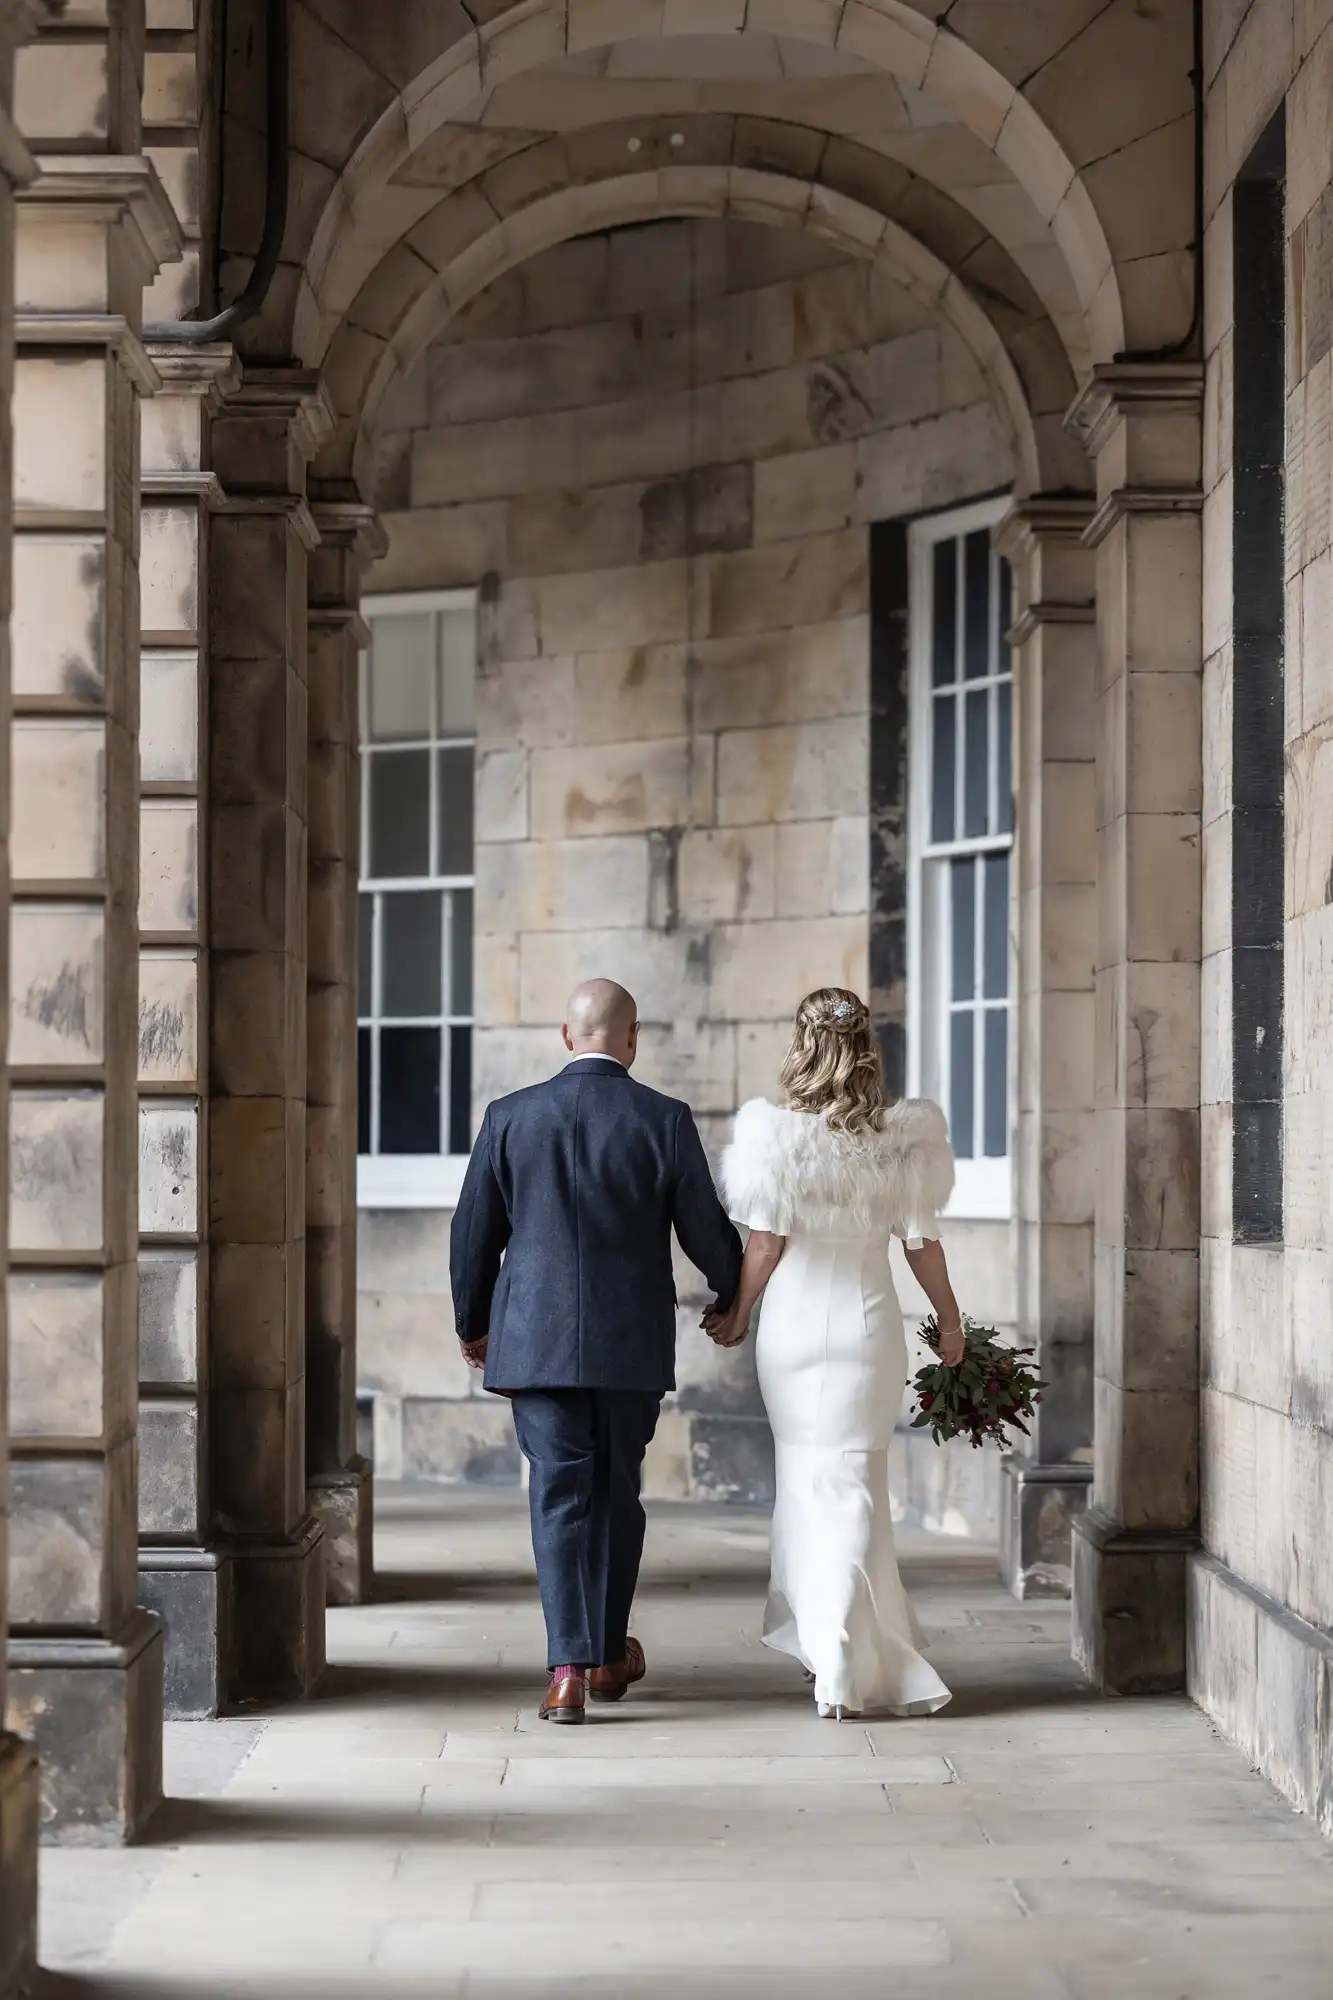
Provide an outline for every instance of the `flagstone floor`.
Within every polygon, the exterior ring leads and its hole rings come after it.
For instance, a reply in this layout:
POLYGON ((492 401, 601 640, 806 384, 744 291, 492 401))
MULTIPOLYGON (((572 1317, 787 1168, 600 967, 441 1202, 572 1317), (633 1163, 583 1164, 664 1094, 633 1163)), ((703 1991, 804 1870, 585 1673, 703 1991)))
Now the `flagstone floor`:
POLYGON ((817 2000, 1219 2000, 1270 1993, 1301 2000, 1333 1994, 1333 1851, 1183 1699, 1103 1703, 1084 1689, 1066 1656, 1066 1607, 1014 1604, 984 1557, 949 1544, 912 1542, 903 1564, 956 1702, 936 1718, 863 1724, 821 1722, 792 1667, 758 1647, 766 1524, 754 1515, 679 1506, 655 1509, 637 1624, 651 1676, 621 1707, 596 1711, 581 1731, 536 1722, 542 1645, 521 1501, 507 1495, 392 1490, 379 1496, 380 1601, 331 1615, 330 1670, 321 1697, 303 1708, 169 1728, 167 1804, 147 1844, 126 1853, 49 1851, 43 1855, 44 2000, 242 2000, 535 2000, 576 1994, 594 2000, 817 2000))

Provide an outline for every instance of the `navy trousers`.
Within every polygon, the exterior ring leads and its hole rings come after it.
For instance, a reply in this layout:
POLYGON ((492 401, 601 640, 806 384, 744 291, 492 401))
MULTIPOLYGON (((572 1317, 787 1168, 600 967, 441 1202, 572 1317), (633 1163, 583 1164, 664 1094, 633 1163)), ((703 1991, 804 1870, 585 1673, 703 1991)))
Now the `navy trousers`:
POLYGON ((513 1392, 511 1400, 519 1446, 529 1463, 532 1536, 548 1642, 548 1666, 616 1664, 625 1656, 629 1618, 643 1550, 645 1519, 640 1497, 642 1463, 657 1424, 662 1397, 658 1393, 572 1388, 513 1392))

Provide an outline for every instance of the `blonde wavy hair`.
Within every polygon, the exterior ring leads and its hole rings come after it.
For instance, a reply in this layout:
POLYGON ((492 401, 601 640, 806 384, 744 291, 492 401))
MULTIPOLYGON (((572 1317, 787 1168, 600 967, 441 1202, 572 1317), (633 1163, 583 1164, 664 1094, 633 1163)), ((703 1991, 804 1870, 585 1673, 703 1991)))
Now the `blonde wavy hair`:
POLYGON ((866 1004, 850 989, 826 987, 807 994, 797 1010, 792 1041, 779 1074, 787 1109, 823 1115, 830 1129, 854 1134, 882 1130, 890 1102, 885 1085, 882 1058, 866 1004))

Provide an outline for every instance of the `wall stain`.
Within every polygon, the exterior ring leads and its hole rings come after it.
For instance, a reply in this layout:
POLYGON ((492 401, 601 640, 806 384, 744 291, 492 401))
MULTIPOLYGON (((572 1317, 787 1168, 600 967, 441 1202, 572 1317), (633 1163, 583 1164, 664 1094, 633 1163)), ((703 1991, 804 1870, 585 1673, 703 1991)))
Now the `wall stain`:
POLYGON ((187 1059, 188 1051, 185 1016, 182 1009, 165 1003, 154 1003, 143 1010, 140 1021, 139 1044, 141 1066, 145 1068, 160 1067, 177 1068, 187 1059))
POLYGON ((89 1022, 88 968, 65 961, 52 981, 32 981, 23 999, 22 1011, 26 1018, 70 1041, 76 1040, 91 1049, 89 1022))

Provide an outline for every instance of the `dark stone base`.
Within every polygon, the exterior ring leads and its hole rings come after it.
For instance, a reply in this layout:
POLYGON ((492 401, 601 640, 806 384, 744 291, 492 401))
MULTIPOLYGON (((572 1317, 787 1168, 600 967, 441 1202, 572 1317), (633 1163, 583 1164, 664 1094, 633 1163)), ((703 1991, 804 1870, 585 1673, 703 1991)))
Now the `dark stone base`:
POLYGON ((307 1506, 324 1531, 324 1561, 327 1605, 350 1606, 368 1602, 373 1594, 373 1489, 371 1465, 365 1458, 356 1457, 344 1471, 308 1475, 307 1506))
POLYGON ((999 1533, 1001 1573, 1008 1588, 1018 1598, 1069 1598, 1072 1590, 1072 1525, 1087 1505, 1092 1479, 1091 1465, 1034 1463, 1011 1453, 1003 1459, 999 1533))
POLYGON ((9 1722, 19 1733, 34 1739, 41 1777, 41 1837, 47 1843, 110 1847, 134 1841, 162 1799, 163 1641, 158 1619, 138 1608, 116 1642, 97 1639, 10 1636, 9 1722))
POLYGON ((1073 1522, 1073 1652, 1076 1662, 1096 1687, 1123 1695, 1152 1694, 1183 1690, 1186 1671, 1186 1562, 1198 1545, 1194 1532, 1128 1530, 1092 1506, 1073 1522))
POLYGON ((1190 1695, 1259 1770, 1328 1835, 1333 1835, 1333 1640, 1245 1581, 1212 1556, 1198 1552, 1187 1559, 1187 1687, 1190 1695))
POLYGON ((308 1515, 291 1541, 233 1542, 228 1544, 233 1583, 235 1677, 227 1693, 228 1706, 249 1700, 280 1701, 305 1699, 313 1690, 325 1667, 325 1597, 323 1531, 314 1517, 308 1515))
POLYGON ((37 1915, 38 1779, 36 1759, 31 1745, 16 1737, 0 1735, 0 2000, 16 2000, 35 1991, 37 1915))
POLYGON ((172 1719, 212 1718, 221 1712, 237 1676, 232 1566, 228 1556, 207 1548, 141 1548, 139 1556, 140 1602, 161 1619, 164 1628, 165 1714, 172 1719))

